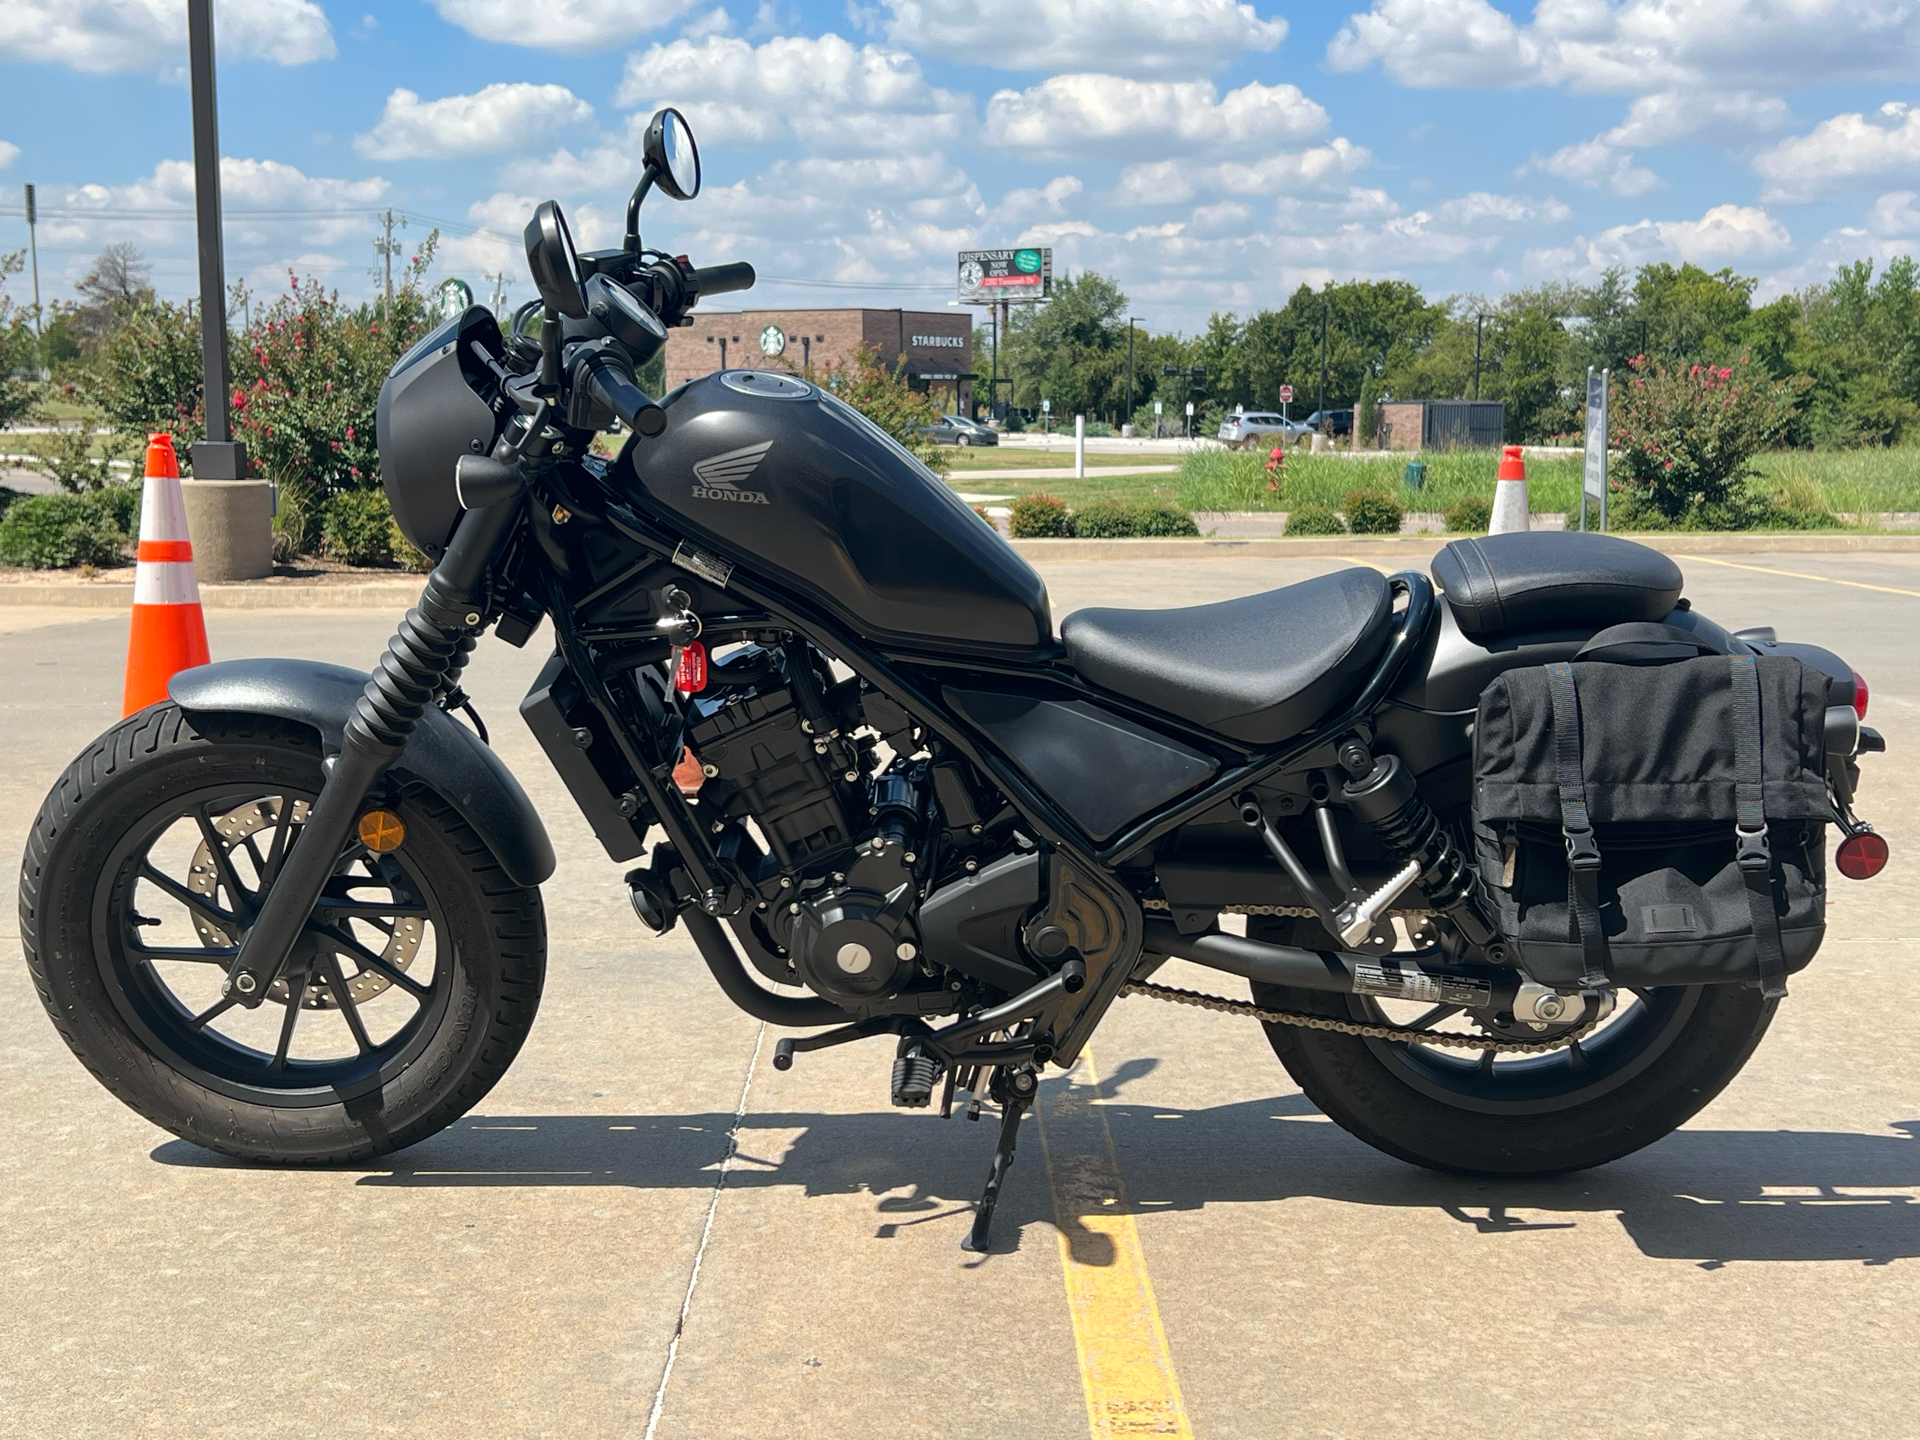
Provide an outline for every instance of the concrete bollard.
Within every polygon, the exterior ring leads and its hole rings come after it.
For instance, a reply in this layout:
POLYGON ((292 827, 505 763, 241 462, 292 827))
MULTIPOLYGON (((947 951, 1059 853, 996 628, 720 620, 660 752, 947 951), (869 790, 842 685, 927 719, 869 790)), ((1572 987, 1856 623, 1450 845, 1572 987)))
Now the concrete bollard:
POLYGON ((1522 447, 1505 446, 1499 468, 1489 530, 1490 534, 1528 531, 1531 527, 1528 491, 1522 447))
POLYGON ((210 584, 258 578, 272 574, 272 486, 264 480, 192 479, 181 482, 181 491, 199 579, 210 584))
POLYGON ((1075 478, 1085 478, 1085 414, 1078 414, 1075 418, 1075 478))
POLYGON ((1310 445, 1310 453, 1315 454, 1325 453, 1330 447, 1327 435, 1320 431, 1314 431, 1311 436, 1310 445))

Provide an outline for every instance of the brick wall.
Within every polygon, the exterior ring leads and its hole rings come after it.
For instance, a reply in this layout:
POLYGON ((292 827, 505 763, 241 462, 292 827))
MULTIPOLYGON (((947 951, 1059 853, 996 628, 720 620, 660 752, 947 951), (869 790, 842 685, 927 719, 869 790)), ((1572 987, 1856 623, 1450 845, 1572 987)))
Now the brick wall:
POLYGON ((1423 402, 1386 402, 1377 406, 1381 448, 1411 451, 1421 449, 1424 431, 1425 406, 1423 402))

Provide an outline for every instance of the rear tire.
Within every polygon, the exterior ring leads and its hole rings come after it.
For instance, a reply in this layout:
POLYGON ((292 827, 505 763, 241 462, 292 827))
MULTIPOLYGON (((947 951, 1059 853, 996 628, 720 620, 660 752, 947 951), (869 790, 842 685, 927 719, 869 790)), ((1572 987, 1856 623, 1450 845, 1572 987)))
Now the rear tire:
MULTIPOLYGON (((1264 1025, 1271 1045, 1292 1078, 1319 1109, 1353 1135, 1389 1155, 1429 1169, 1478 1176, 1543 1177, 1600 1165, 1631 1153, 1671 1133, 1712 1101, 1744 1066, 1768 1028, 1776 1007, 1755 986, 1715 985, 1619 992, 1620 1012, 1574 1053, 1566 1050, 1502 1060, 1486 1071, 1471 1050, 1407 1044, 1273 1023, 1264 1025)), ((1255 984, 1256 1005, 1378 1024, 1390 1018, 1365 998, 1255 984)), ((1312 921, 1283 921, 1248 926, 1256 938, 1330 949, 1331 939, 1312 921)))
POLYGON ((88 748, 54 786, 34 824, 23 861, 19 898, 23 949, 41 999, 67 1046, 110 1092, 155 1124, 210 1150, 252 1161, 318 1165, 374 1157, 434 1134, 477 1103, 508 1068, 534 1021, 545 973, 544 920, 539 890, 512 883, 480 838, 444 800, 419 785, 380 801, 405 823, 404 845, 380 857, 364 851, 344 860, 329 888, 340 908, 328 941, 311 928, 295 951, 309 968, 251 1013, 216 998, 239 915, 270 890, 276 862, 258 863, 282 808, 292 807, 289 837, 323 781, 313 732, 285 721, 255 716, 193 716, 163 703, 119 723, 88 748), (364 953, 386 944, 386 969, 352 958, 354 941, 364 953), (196 835, 205 837, 191 864, 177 860, 196 835))

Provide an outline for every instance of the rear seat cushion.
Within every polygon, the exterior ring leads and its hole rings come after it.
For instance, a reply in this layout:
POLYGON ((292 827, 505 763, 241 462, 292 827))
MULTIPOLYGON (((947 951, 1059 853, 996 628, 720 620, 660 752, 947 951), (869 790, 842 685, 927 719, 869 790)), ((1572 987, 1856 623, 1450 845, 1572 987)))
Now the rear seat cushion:
POLYGON ((1460 631, 1475 640, 1515 630, 1591 626, 1664 619, 1673 609, 1684 585, 1682 572, 1669 557, 1642 545, 1605 534, 1532 530, 1450 542, 1433 558, 1431 576, 1444 595, 1460 631))

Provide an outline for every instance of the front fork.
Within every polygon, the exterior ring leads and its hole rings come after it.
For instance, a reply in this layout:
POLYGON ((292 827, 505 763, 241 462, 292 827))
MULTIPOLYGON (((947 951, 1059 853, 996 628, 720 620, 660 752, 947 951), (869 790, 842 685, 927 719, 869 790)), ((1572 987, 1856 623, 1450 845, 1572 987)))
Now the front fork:
POLYGON ((496 556, 518 518, 523 488, 515 482, 486 504, 464 511, 445 553, 427 579, 419 602, 404 618, 346 722, 341 752, 325 762, 321 792, 280 867, 256 917, 242 937, 222 990, 248 1009, 260 1005, 280 973, 339 862, 367 795, 400 756, 424 709, 435 702, 458 672, 485 613, 487 580, 496 556))

